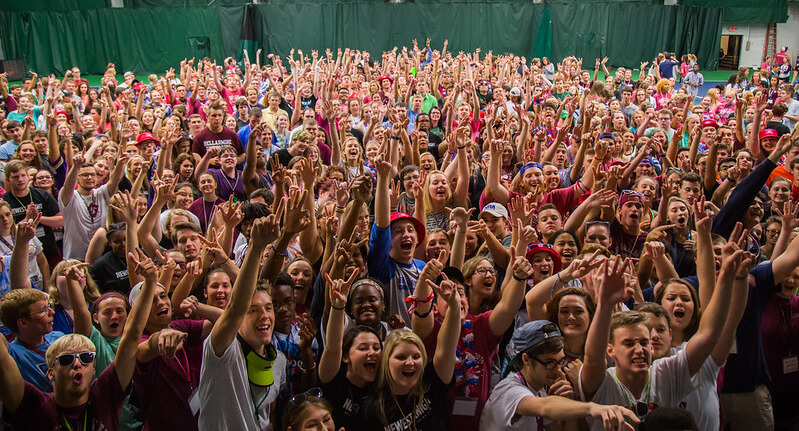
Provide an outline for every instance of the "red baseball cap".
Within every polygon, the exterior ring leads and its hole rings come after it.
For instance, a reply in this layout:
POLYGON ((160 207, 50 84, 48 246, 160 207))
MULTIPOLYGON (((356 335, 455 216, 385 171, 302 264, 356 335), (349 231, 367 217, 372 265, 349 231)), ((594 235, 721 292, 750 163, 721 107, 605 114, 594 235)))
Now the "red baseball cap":
POLYGON ((408 214, 400 212, 392 212, 390 218, 390 224, 392 224, 396 221, 401 220, 408 220, 412 222, 416 230, 417 236, 417 247, 422 243, 424 239, 426 234, 426 230, 424 225, 416 218, 408 214))
POLYGON ((539 243, 528 245, 526 253, 526 257, 528 261, 533 257, 536 253, 543 252, 550 254, 554 264, 554 272, 556 273, 561 271, 562 267, 562 263, 560 255, 554 249, 551 244, 539 243))
POLYGON ((149 132, 143 132, 137 136, 137 145, 144 143, 146 141, 150 140, 154 141, 157 146, 160 142, 149 132))
POLYGON ((712 127, 718 129, 719 126, 718 125, 715 120, 709 119, 707 119, 702 121, 702 127, 712 127))
POLYGON ((767 128, 768 129, 764 129, 759 132, 759 140, 762 140, 766 138, 779 138, 779 134, 778 133, 775 129, 767 128))

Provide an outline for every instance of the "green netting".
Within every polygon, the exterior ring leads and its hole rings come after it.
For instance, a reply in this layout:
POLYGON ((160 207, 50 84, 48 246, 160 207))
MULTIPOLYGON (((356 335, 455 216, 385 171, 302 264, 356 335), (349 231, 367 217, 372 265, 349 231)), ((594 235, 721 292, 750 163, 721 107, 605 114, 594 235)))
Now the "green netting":
POLYGON ((110 0, 27 0, 23 1, 17 0, 2 0, 0 3, 0 10, 13 11, 68 11, 94 9, 105 8, 110 7, 110 0))
POLYGON ((656 5, 628 2, 608 2, 535 4, 524 2, 488 3, 420 3, 406 4, 368 3, 276 3, 240 6, 171 8, 105 9, 65 12, 22 12, 0 11, 0 42, 8 59, 22 58, 26 66, 41 73, 60 73, 75 65, 86 73, 103 73, 108 62, 115 62, 118 71, 158 72, 177 65, 186 56, 208 56, 220 60, 228 56, 241 57, 242 49, 247 49, 252 60, 259 45, 264 51, 285 55, 294 47, 309 51, 348 47, 378 53, 396 46, 408 45, 414 37, 422 44, 427 37, 439 49, 448 38, 450 51, 470 51, 479 46, 485 54, 491 49, 495 53, 512 52, 529 58, 547 56, 557 61, 568 55, 579 56, 589 68, 595 59, 608 56, 615 65, 634 66, 663 50, 697 53, 704 68, 715 67, 721 31, 722 9, 656 5))
POLYGON ((731 23, 743 24, 752 23, 782 23, 787 22, 788 16, 788 11, 787 0, 760 0, 756 1, 748 0, 680 0, 681 4, 687 6, 720 7, 724 9, 724 18, 726 22, 731 23))

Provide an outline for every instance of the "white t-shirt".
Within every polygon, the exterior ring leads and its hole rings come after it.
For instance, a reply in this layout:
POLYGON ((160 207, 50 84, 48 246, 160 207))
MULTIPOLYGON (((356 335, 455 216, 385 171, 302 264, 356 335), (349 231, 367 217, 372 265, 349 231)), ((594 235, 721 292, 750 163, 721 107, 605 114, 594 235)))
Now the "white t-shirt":
MULTIPOLYGON (((596 393, 590 401, 603 405, 617 405, 627 407, 634 411, 636 402, 641 402, 659 407, 678 407, 680 402, 695 388, 689 372, 685 350, 682 350, 675 355, 655 361, 650 368, 650 390, 642 391, 641 397, 637 398, 621 383, 615 378, 615 367, 608 368, 604 380, 596 393)), ((600 421, 588 417, 588 423, 591 430, 600 431, 605 429, 600 421)), ((585 392, 582 387, 582 381, 580 377, 579 387, 584 402, 588 401, 585 397, 585 392)))
MULTIPOLYGON (((43 251, 43 245, 38 238, 34 237, 29 243, 28 248, 28 270, 30 281, 36 286, 41 289, 43 288, 43 277, 37 262, 37 255, 43 251)), ((0 241, 0 255, 11 255, 13 249, 14 239, 10 236, 5 236, 0 241)))
POLYGON ((65 204, 62 199, 63 194, 59 193, 58 202, 64 221, 63 255, 64 259, 76 259, 84 261, 90 241, 95 231, 105 226, 108 212, 108 203, 110 199, 108 192, 108 184, 92 190, 90 195, 84 196, 75 190, 69 203, 65 204), (90 206, 94 215, 90 215, 90 206))
MULTIPOLYGON (((691 379, 695 389, 686 396, 681 399, 678 407, 689 411, 695 419, 700 430, 718 430, 720 427, 720 407, 717 389, 717 379, 720 368, 710 355, 700 369, 691 379)), ((683 351, 686 343, 682 343, 675 351, 683 351)))
POLYGON ((199 389, 200 414, 199 415, 199 430, 249 430, 270 431, 274 428, 269 416, 271 404, 278 398, 281 386, 285 384, 286 357, 278 351, 273 367, 274 384, 265 388, 249 384, 247 373, 247 368, 240 341, 234 339, 221 357, 217 357, 213 350, 211 337, 207 337, 204 343, 199 389), (257 419, 255 407, 259 403, 257 419))
POLYGON ((493 390, 483 410, 480 422, 480 430, 537 430, 540 420, 545 427, 552 422, 545 418, 527 416, 518 416, 515 412, 520 402, 527 397, 547 397, 546 391, 534 391, 519 378, 518 373, 513 372, 500 382, 493 390))

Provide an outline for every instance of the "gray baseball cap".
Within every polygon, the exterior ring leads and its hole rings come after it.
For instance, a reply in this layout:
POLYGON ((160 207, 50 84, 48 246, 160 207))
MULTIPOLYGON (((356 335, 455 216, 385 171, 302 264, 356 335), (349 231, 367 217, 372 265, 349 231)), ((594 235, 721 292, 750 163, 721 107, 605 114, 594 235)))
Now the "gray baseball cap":
POLYGON ((512 339, 512 348, 510 349, 511 357, 514 358, 526 350, 540 343, 549 338, 557 337, 561 337, 562 335, 556 324, 546 320, 536 320, 525 324, 515 330, 512 339), (555 330, 546 331, 542 328, 547 325, 553 325, 555 330))

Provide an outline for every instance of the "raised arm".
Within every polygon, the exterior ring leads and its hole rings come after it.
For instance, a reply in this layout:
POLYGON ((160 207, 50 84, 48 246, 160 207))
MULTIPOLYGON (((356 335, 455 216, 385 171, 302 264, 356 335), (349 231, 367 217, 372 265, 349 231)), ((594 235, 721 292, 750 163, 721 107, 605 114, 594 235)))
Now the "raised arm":
POLYGON ((122 388, 127 389, 136 367, 136 354, 139 340, 147 322, 150 313, 157 284, 156 284, 158 270, 150 258, 147 258, 141 250, 136 249, 137 256, 128 252, 129 272, 137 274, 144 279, 140 294, 132 307, 125 326, 124 331, 119 343, 114 361, 117 375, 122 388))
MULTIPOLYGON (((242 174, 242 180, 244 184, 245 192, 248 196, 253 191, 257 189, 260 182, 258 181, 256 173, 256 163, 245 163, 242 174)), ((245 162, 250 161, 255 161, 257 157, 258 146, 257 137, 260 136, 266 126, 263 124, 259 124, 256 128, 251 130, 246 147, 245 158, 245 162)))
POLYGON ((439 286, 428 280, 427 282, 436 292, 439 296, 445 300, 448 306, 448 312, 445 317, 438 335, 436 351, 432 360, 435 371, 441 381, 448 383, 452 381, 455 366, 456 354, 456 350, 459 339, 459 334, 461 326, 460 305, 460 294, 455 284, 445 278, 439 286))
MULTIPOLYGON (((739 264, 743 251, 738 250, 739 245, 745 247, 746 238, 742 233, 743 226, 738 222, 727 246, 727 251, 737 251, 736 258, 731 258, 732 252, 724 259, 719 277, 726 282, 716 285, 715 274, 715 267, 710 233, 711 227, 711 218, 703 209, 696 214, 698 259, 697 264, 700 295, 704 291, 706 297, 708 291, 712 292, 712 296, 707 305, 702 311, 702 315, 697 332, 688 342, 685 348, 689 371, 692 376, 697 373, 712 352, 721 333, 725 320, 725 315, 728 311, 731 293, 731 281, 728 276, 729 272, 735 273, 735 265, 739 264)), ((698 205, 704 205, 704 198, 698 205)))
MULTIPOLYGON (((525 257, 516 255, 516 247, 510 247, 510 261, 511 267, 510 276, 506 276, 501 289, 502 293, 500 301, 495 307, 489 318, 489 325, 494 336, 501 336, 511 326, 518 311, 523 302, 525 288, 527 284, 527 280, 532 277, 533 273, 532 265, 525 257)), ((520 219, 517 224, 518 229, 522 227, 520 219)))
POLYGON ((256 287, 258 268, 260 264, 261 256, 267 245, 266 240, 266 220, 262 218, 255 221, 253 225, 250 242, 241 269, 241 275, 236 279, 231 296, 230 302, 219 319, 214 326, 210 336, 215 355, 220 358, 233 340, 249 307, 251 299, 256 287))
POLYGON ((26 288, 31 288, 31 282, 28 276, 29 266, 28 254, 29 246, 29 242, 34 238, 36 229, 41 218, 41 214, 36 211, 33 218, 26 216, 26 219, 17 224, 17 232, 14 246, 12 250, 11 257, 5 263, 9 268, 10 285, 11 289, 26 288))
POLYGON ((598 268, 599 288, 598 302, 595 314, 587 335, 583 368, 580 374, 581 386, 585 399, 589 400, 593 398, 605 378, 607 365, 606 360, 606 354, 610 331, 610 321, 616 305, 627 298, 627 292, 625 288, 624 271, 628 261, 622 261, 620 256, 614 258, 605 260, 602 266, 598 268))
MULTIPOLYGON (((118 189, 119 182, 121 181, 123 174, 124 176, 125 165, 128 159, 128 155, 123 153, 124 154, 120 154, 112 171, 111 171, 107 185, 107 192, 109 196, 113 196, 118 189)), ((150 165, 145 162, 142 168, 143 171, 147 165, 148 169, 150 165)), ((138 196, 138 190, 134 190, 138 196)))
POLYGON ((324 384, 329 383, 337 374, 341 365, 342 353, 342 346, 345 322, 345 308, 350 287, 357 275, 356 270, 347 281, 339 279, 331 280, 330 276, 325 273, 325 281, 327 284, 327 289, 330 293, 330 310, 326 328, 326 334, 325 338, 326 344, 322 353, 318 367, 318 376, 321 383, 324 384))
POLYGON ((486 187, 484 192, 487 198, 492 199, 501 204, 506 205, 510 197, 510 193, 500 182, 500 174, 502 159, 501 151, 504 140, 496 139, 489 142, 489 150, 491 154, 491 158, 488 171, 486 178, 486 187))
POLYGON ((68 269, 66 273, 67 287, 67 296, 72 306, 74 325, 74 333, 90 337, 93 328, 91 316, 80 285, 80 280, 86 279, 85 271, 88 266, 85 262, 73 266, 68 269))

